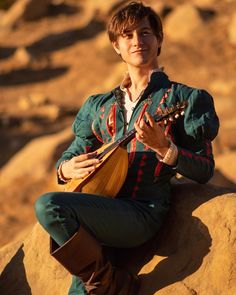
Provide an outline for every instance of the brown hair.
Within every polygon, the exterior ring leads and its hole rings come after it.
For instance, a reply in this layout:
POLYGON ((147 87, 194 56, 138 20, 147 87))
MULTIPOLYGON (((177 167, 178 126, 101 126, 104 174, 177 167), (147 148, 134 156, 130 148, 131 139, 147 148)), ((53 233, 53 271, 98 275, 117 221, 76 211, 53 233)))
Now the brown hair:
MULTIPOLYGON (((150 7, 144 6, 142 2, 137 2, 133 1, 116 11, 108 23, 107 28, 109 38, 112 43, 117 40, 118 36, 122 34, 127 28, 131 28, 138 24, 142 19, 147 18, 148 19, 152 30, 158 39, 162 41, 163 37, 163 29, 161 20, 158 14, 150 7)), ((161 51, 161 46, 158 50, 157 56, 161 51)))

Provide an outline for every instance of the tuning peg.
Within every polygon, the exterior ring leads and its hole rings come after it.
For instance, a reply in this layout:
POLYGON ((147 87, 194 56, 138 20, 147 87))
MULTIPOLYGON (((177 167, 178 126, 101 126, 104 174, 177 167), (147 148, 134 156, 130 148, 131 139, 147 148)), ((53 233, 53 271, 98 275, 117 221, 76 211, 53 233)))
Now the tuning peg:
POLYGON ((183 111, 180 113, 181 115, 182 116, 186 113, 183 111))
POLYGON ((171 115, 169 118, 169 121, 173 122, 171 121, 173 121, 173 117, 171 115))
POLYGON ((179 114, 177 114, 179 113, 175 114, 175 116, 174 116, 176 119, 179 118, 179 114))
POLYGON ((164 123, 166 126, 167 124, 167 120, 165 118, 164 123))

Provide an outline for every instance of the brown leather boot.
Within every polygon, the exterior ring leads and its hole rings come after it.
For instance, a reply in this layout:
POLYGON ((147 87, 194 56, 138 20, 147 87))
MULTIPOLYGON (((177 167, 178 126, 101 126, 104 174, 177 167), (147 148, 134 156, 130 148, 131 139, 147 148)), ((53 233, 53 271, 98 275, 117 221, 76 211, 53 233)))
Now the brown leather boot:
POLYGON ((79 230, 63 245, 60 247, 51 237, 50 242, 50 254, 72 274, 80 277, 84 283, 88 294, 95 295, 138 295, 139 281, 137 277, 123 270, 114 268, 108 259, 104 255, 102 247, 93 236, 88 233, 84 228, 80 226, 79 230))

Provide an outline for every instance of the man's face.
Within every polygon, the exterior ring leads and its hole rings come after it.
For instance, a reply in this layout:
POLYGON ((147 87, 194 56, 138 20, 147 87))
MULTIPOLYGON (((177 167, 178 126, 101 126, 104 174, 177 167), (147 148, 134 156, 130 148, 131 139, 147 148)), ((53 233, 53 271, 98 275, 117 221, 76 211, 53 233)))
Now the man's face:
POLYGON ((150 25, 148 19, 143 19, 138 25, 132 28, 128 29, 128 28, 119 36, 115 42, 113 42, 113 46, 117 53, 121 55, 122 58, 128 65, 136 67, 146 67, 155 68, 157 65, 157 53, 158 49, 161 45, 162 41, 157 39, 156 35, 153 32, 150 25))

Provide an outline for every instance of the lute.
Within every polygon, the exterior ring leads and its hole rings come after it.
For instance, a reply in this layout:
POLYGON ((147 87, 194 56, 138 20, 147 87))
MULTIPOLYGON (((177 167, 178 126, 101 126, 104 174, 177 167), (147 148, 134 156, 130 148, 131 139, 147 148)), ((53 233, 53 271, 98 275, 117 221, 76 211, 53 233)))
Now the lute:
MULTIPOLYGON (((132 129, 116 141, 105 145, 98 149, 97 152, 96 158, 101 161, 96 165, 95 170, 85 177, 81 179, 71 179, 65 186, 65 191, 70 192, 80 192, 93 194, 110 197, 115 197, 118 193, 124 182, 126 178, 128 169, 128 153, 126 149, 127 144, 135 137, 136 130, 132 129)), ((160 114, 153 115, 153 117, 156 122, 163 122, 166 126, 169 121, 173 121, 184 115, 185 110, 188 104, 187 100, 167 108, 160 114)))

